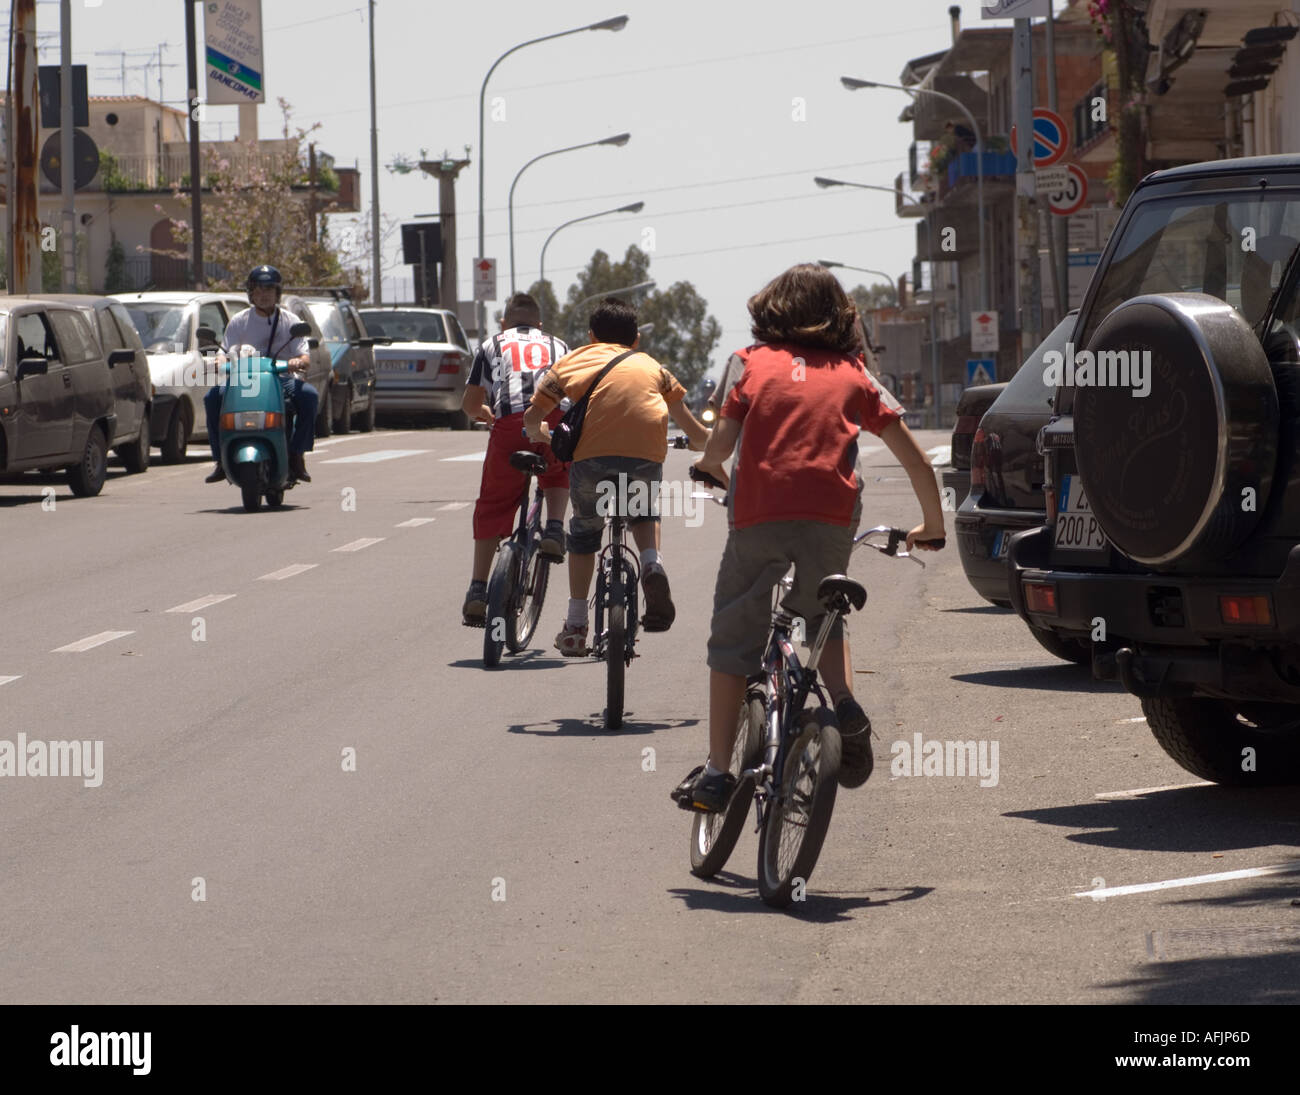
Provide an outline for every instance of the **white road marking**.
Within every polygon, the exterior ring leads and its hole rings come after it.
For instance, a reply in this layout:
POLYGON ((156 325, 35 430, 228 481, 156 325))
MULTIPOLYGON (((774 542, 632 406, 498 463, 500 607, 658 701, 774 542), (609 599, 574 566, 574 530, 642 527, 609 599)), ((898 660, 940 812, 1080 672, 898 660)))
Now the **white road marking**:
POLYGON ((432 523, 437 519, 431 518, 415 518, 409 519, 396 525, 397 528, 418 527, 428 523, 432 523))
POLYGON ((167 613, 183 613, 194 612, 210 606, 234 598, 236 594, 210 594, 195 600, 185 603, 166 610, 167 613))
POLYGON ((316 567, 319 564, 294 564, 279 570, 260 576, 257 580, 281 580, 289 578, 305 572, 316 567))
POLYGON ((441 462, 484 462, 486 453, 484 450, 483 452, 472 453, 448 458, 441 458, 441 462))
POLYGON ((331 550, 337 552, 355 552, 382 541, 384 537, 377 537, 373 538, 363 538, 331 550))
POLYGON ((135 631, 108 631, 99 633, 70 644, 57 648, 50 652, 61 653, 83 652, 115 640, 136 633, 135 631))
POLYGON ((459 510, 467 507, 471 503, 465 502, 452 502, 439 507, 439 512, 446 511, 459 510))
POLYGON ((326 447, 345 442, 361 440, 379 440, 386 441, 390 438, 409 434, 414 431, 385 431, 381 434, 371 433, 352 433, 323 440, 316 440, 314 444, 315 448, 326 447))
POLYGON ((388 450, 379 450, 350 456, 320 461, 318 462, 324 464, 353 463, 372 463, 385 461, 431 452, 427 449, 415 450, 390 449, 388 450))
POLYGON ((1196 781, 1190 783, 1143 788, 1111 792, 1096 793, 1094 797, 1101 800, 1112 800, 1134 798, 1149 794, 1172 790, 1195 787, 1216 786, 1211 781, 1196 781))
POLYGON ((945 465, 951 463, 951 445, 946 445, 936 446, 926 450, 926 454, 932 457, 931 465, 936 466, 945 465))
POLYGON ((883 450, 886 447, 882 445, 870 445, 872 446, 860 447, 858 451, 859 457, 860 459, 864 457, 883 450))
POLYGON ((13 682, 21 678, 21 675, 16 675, 12 676, 0 676, 0 686, 13 682))
POLYGON ((1145 716, 1140 716, 1118 720, 1117 719, 1117 724, 1129 724, 1133 723, 1146 722, 1147 720, 1145 716))
POLYGON ((1274 875, 1300 874, 1300 861, 1288 864, 1238 870, 1149 883, 1082 891, 1072 895, 1078 897, 1092 897, 1095 901, 1110 897, 1144 893, 1183 887, 1274 875))

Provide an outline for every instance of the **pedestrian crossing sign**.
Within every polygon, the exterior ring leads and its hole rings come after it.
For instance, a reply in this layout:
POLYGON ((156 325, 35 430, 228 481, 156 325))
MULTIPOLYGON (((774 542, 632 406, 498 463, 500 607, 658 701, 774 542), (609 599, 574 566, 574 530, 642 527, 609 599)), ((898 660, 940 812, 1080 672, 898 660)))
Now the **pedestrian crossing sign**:
POLYGON ((985 358, 981 359, 966 359, 966 387, 993 383, 996 383, 996 359, 985 358))

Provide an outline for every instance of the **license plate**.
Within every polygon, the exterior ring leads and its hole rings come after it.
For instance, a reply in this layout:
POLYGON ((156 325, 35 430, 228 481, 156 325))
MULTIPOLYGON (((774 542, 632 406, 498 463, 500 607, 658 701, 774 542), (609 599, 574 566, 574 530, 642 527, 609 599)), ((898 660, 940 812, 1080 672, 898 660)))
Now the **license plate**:
POLYGON ((1108 542, 1087 500, 1078 477, 1074 475, 1065 475, 1058 496, 1058 509, 1055 526, 1054 546, 1059 549, 1094 552, 1101 552, 1107 550, 1108 542))
POLYGON ((418 362, 413 360, 381 360, 376 363, 377 371, 392 372, 414 372, 417 368, 418 362))
POLYGON ((995 537, 991 558, 996 561, 1006 558, 1009 541, 1009 537, 1006 531, 999 531, 995 537))

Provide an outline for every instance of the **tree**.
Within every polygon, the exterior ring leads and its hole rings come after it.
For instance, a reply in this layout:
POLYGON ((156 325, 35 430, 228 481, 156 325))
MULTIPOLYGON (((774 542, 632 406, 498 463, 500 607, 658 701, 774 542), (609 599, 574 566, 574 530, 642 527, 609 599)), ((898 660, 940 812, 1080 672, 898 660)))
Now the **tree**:
MULTIPOLYGON (((667 288, 625 297, 636 307, 639 324, 653 324, 653 328, 642 335, 640 348, 666 366, 687 389, 693 388, 710 366, 710 356, 721 336, 721 327, 707 311, 707 303, 689 282, 679 281, 667 288)), ((597 301, 591 300, 579 307, 579 301, 650 280, 650 256, 633 244, 620 262, 612 262, 606 253, 598 249, 567 291, 565 303, 560 307, 551 282, 537 282, 528 290, 540 303, 547 328, 573 345, 586 344, 588 318, 597 301)))
POLYGON ((133 288, 126 274, 125 254, 123 246, 114 233, 111 233, 111 244, 106 258, 104 284, 104 294, 111 294, 128 290, 133 288))
POLYGON ((887 285, 882 282, 878 282, 868 287, 859 284, 848 293, 861 315, 878 308, 896 305, 896 291, 892 285, 887 285))

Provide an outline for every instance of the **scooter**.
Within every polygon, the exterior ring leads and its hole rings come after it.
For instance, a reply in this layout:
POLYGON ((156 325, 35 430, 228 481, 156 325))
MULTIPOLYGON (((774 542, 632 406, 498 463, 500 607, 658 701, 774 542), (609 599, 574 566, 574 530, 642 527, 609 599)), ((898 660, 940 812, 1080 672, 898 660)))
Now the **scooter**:
MULTIPOLYGON (((291 432, 291 417, 287 415, 280 377, 288 371, 287 364, 263 356, 239 356, 229 362, 231 370, 222 397, 219 440, 221 463, 228 480, 240 487, 244 509, 249 512, 258 511, 264 496, 269 507, 276 508, 283 503, 284 493, 297 482, 290 475, 288 443, 291 432)), ((297 323, 289 331, 294 338, 311 336, 309 324, 297 323)))

